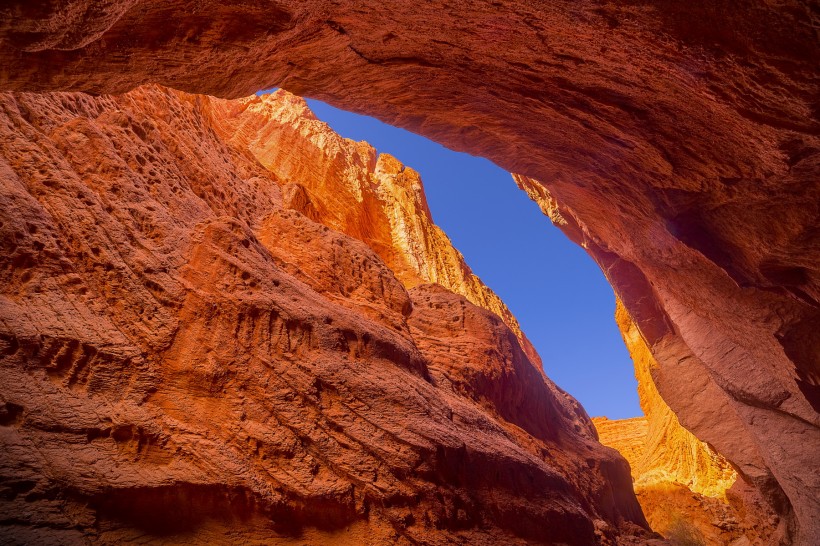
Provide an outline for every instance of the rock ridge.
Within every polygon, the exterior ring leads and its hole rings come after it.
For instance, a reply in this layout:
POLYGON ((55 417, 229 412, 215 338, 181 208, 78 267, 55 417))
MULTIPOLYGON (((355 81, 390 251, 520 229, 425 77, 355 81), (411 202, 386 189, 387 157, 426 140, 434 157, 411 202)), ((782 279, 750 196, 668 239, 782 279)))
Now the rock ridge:
POLYGON ((721 546, 739 541, 763 546, 783 539, 784 526, 762 497, 740 479, 727 460, 683 427, 659 394, 653 378, 658 365, 631 317, 619 300, 614 315, 634 363, 640 401, 645 417, 615 420, 599 417, 593 418, 601 442, 618 450, 630 464, 634 487, 644 512, 652 528, 674 541, 689 535, 707 545, 721 546))
POLYGON ((407 288, 426 283, 437 283, 500 316, 521 339, 525 339, 518 322, 500 298, 474 274, 446 235, 433 221, 419 174, 389 154, 379 153, 367 142, 355 142, 340 136, 315 117, 304 100, 283 90, 277 90, 273 93, 230 101, 211 99, 215 122, 226 139, 250 151, 259 162, 282 179, 298 181, 290 191, 299 197, 290 201, 290 206, 317 221, 363 241, 377 252, 407 288), (299 146, 289 145, 293 141, 299 142, 299 146))

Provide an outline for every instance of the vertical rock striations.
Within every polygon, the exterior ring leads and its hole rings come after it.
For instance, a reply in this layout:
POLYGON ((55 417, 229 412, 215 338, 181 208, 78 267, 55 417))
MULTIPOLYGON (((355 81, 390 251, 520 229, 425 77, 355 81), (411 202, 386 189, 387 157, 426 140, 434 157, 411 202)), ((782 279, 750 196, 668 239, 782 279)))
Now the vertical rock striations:
MULTIPOLYGON (((502 319, 438 285, 420 284, 421 272, 406 288, 389 263, 366 244, 370 233, 384 234, 385 249, 397 254, 431 222, 428 215, 404 235, 376 209, 360 240, 328 226, 333 195, 347 199, 356 180, 328 174, 305 180, 322 161, 308 159, 285 176, 266 168, 238 134, 224 129, 238 120, 221 114, 255 101, 230 104, 148 85, 121 96, 90 96, 76 93, 0 94, 0 454, 0 537, 4 543, 97 543, 432 544, 637 544, 649 537, 623 458, 597 442, 590 420, 576 402, 545 378, 539 364, 502 319)), ((364 158, 362 184, 420 184, 388 157, 377 163, 370 147, 347 143, 324 129, 329 148, 344 166, 364 158)), ((306 146, 304 139, 282 140, 282 146, 306 146)), ((252 114, 245 113, 241 122, 252 127, 252 114)), ((281 94, 282 108, 296 100, 281 94)), ((370 187, 361 195, 383 198, 370 187)))
MULTIPOLYGON (((660 396, 655 386, 652 374, 657 365, 633 321, 619 301, 616 310, 616 320, 634 362, 640 403, 645 415, 645 427, 643 431, 644 445, 638 458, 629 457, 636 486, 650 485, 662 482, 674 482, 685 486, 692 491, 710 497, 724 497, 726 491, 738 477, 727 461, 681 426, 675 416, 660 396)), ((615 431, 621 421, 604 421, 599 425, 596 421, 596 427, 600 432, 602 427, 615 431)))
POLYGON ((727 461, 706 444, 684 429, 658 392, 653 378, 658 366, 635 324, 619 300, 615 317, 634 363, 640 401, 645 417, 613 421, 605 418, 593 418, 601 442, 617 449, 630 463, 635 491, 652 528, 671 538, 684 534, 689 530, 709 545, 722 546, 744 537, 752 544, 764 545, 775 543, 783 537, 784 529, 777 529, 778 520, 759 496, 745 483, 737 481, 737 474, 727 461))
POLYGON ((699 494, 717 498, 724 497, 726 491, 737 480, 737 475, 726 460, 680 425, 676 417, 662 399, 655 386, 652 374, 657 365, 634 322, 619 300, 616 309, 616 320, 635 364, 635 371, 638 382, 639 399, 648 423, 644 453, 633 473, 641 477, 636 480, 637 485, 649 484, 667 481, 676 482, 699 494))

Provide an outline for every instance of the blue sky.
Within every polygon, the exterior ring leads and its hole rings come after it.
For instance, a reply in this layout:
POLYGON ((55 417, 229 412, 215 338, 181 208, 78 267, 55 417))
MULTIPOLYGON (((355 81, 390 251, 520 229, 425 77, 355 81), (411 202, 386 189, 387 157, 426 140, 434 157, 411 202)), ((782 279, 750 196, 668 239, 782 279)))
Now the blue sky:
POLYGON ((625 418, 641 415, 632 364, 614 321, 614 295, 599 268, 582 249, 568 240, 516 186, 510 174, 485 159, 451 151, 423 137, 385 124, 375 119, 340 110, 315 100, 307 100, 314 113, 344 137, 367 141, 379 151, 389 153, 421 174, 434 221, 445 231, 476 274, 504 300, 541 356, 548 376, 580 401, 591 416, 605 415, 611 418, 625 418))

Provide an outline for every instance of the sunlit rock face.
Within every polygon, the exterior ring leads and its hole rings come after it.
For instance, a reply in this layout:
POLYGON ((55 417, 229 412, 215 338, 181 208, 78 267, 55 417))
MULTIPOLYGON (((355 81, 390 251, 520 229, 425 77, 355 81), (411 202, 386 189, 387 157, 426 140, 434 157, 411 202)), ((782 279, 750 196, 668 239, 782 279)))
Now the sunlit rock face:
POLYGON ((738 482, 736 473, 729 463, 709 446, 684 429, 658 392, 653 378, 658 366, 631 317, 619 301, 617 305, 616 320, 634 362, 640 403, 646 417, 618 420, 610 420, 604 417, 592 418, 601 442, 615 448, 629 461, 635 490, 644 512, 652 528, 674 541, 688 534, 709 545, 722 546, 744 538, 750 544, 766 545, 776 543, 782 539, 783 529, 778 527, 779 521, 760 496, 743 481, 738 482))
MULTIPOLYGON (((710 497, 724 497, 726 491, 737 480, 737 475, 725 459, 682 427, 675 416, 660 396, 655 385, 652 374, 657 369, 657 365, 634 322, 619 301, 616 310, 616 320, 635 366, 640 404, 645 415, 644 446, 639 458, 629 457, 635 484, 641 486, 668 481, 684 485, 692 491, 710 497)), ((596 423, 596 429, 604 436, 615 438, 621 435, 617 431, 619 421, 610 421, 600 424, 596 423), (613 435, 601 433, 602 427, 611 430, 613 435)), ((637 424, 632 420, 626 420, 625 425, 637 424)))
POLYGON ((759 490, 785 526, 784 541, 808 545, 820 544, 820 416, 820 181, 820 123, 817 104, 818 12, 811 1, 670 2, 478 1, 451 2, 282 0, 272 3, 202 0, 120 2, 65 0, 43 4, 14 0, 0 6, 0 86, 8 90, 122 92, 149 81, 189 91, 236 97, 277 86, 419 132, 453 148, 483 156, 531 181, 531 187, 546 193, 566 232, 600 263, 658 361, 655 385, 683 426, 710 444, 759 490))
POLYGON ((250 151, 257 160, 281 179, 294 181, 285 191, 286 205, 322 223, 367 243, 395 273, 407 289, 425 283, 437 283, 502 317, 507 324, 527 345, 516 319, 501 300, 475 276, 441 229, 433 223, 419 174, 388 154, 380 154, 369 144, 342 138, 312 114, 303 99, 281 90, 272 94, 233 101, 212 100, 215 122, 224 138, 250 151))
MULTIPOLYGON (((388 263, 413 263, 411 257, 388 262, 362 241, 319 221, 335 195, 349 195, 351 180, 340 171, 325 171, 324 187, 294 171, 287 176, 266 168, 241 135, 225 131, 231 104, 148 85, 124 95, 93 97, 79 93, 0 94, 0 239, 2 259, 0 298, 0 537, 4 543, 96 543, 433 544, 642 544, 650 540, 623 457, 598 443, 591 422, 579 405, 544 376, 540 365, 502 318, 438 284, 425 284, 393 271, 388 263)), ((395 196, 422 189, 416 175, 407 181, 393 158, 376 159, 370 147, 343 142, 324 127, 329 146, 343 143, 344 164, 354 164, 363 149, 369 181, 395 196)), ((397 254, 425 228, 414 227, 403 233, 374 209, 370 228, 397 254)), ((302 103, 282 93, 280 108, 312 121, 302 103)), ((308 146, 289 129, 283 124, 282 146, 308 146)), ((232 105, 241 110, 256 98, 232 105)), ((433 226, 425 214, 418 225, 433 226)))

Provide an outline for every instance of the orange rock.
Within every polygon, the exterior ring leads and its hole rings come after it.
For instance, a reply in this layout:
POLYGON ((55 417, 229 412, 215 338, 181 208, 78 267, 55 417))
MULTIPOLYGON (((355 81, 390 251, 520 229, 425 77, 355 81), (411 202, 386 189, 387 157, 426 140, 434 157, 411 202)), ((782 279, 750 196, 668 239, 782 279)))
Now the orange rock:
POLYGON ((820 195, 819 156, 817 11, 810 1, 673 2, 481 1, 447 2, 278 0, 275 4, 208 0, 110 2, 103 0, 59 0, 34 8, 19 0, 0 5, 0 87, 7 90, 121 92, 151 81, 180 89, 237 98, 274 85, 419 132, 452 148, 487 157, 509 171, 522 174, 551 195, 566 232, 598 261, 659 362, 655 385, 683 426, 725 456, 786 523, 788 543, 820 544, 820 413, 820 377, 817 354, 820 343, 820 195))
POLYGON ((689 535, 707 545, 722 546, 744 538, 748 543, 762 546, 780 541, 786 530, 777 527, 778 520, 752 488, 741 482, 734 487, 738 477, 731 465, 709 445, 699 440, 683 427, 657 391, 653 378, 658 366, 634 322, 619 300, 614 315, 634 363, 640 401, 645 417, 617 420, 600 417, 592 419, 602 443, 618 450, 630 464, 634 487, 643 510, 652 528, 675 542, 681 542, 689 535))
POLYGON ((367 142, 355 142, 341 137, 314 116, 303 99, 282 90, 260 97, 254 96, 235 101, 212 100, 213 116, 224 138, 251 152, 257 160, 281 179, 294 184, 289 206, 315 220, 364 242, 378 254, 407 288, 426 283, 437 283, 502 317, 523 341, 523 334, 515 318, 503 302, 470 269, 444 232, 433 223, 419 174, 388 154, 379 154, 367 142))
MULTIPOLYGON (((408 291, 385 261, 363 242, 283 205, 297 206, 328 222, 331 198, 351 199, 351 179, 328 174, 324 185, 268 171, 240 138, 229 138, 221 113, 242 106, 150 86, 119 96, 0 94, 0 280, 0 503, 2 540, 18 543, 161 543, 368 544, 636 544, 650 536, 631 487, 626 461, 594 440, 593 426, 576 401, 553 385, 502 318, 437 285, 421 284, 408 291), (308 192, 315 209, 303 206, 308 192)), ((396 263, 419 264, 419 271, 434 271, 443 262, 399 261, 400 241, 411 241, 433 227, 420 199, 412 202, 422 218, 404 233, 376 208, 364 234, 382 233, 396 263)), ((384 177, 379 184, 421 189, 417 177, 403 177, 396 161, 384 156, 361 181, 384 177)), ((341 149, 341 165, 371 156, 368 146, 341 149)), ((322 163, 308 158, 293 171, 307 173, 322 163)), ((296 138, 281 145, 293 150, 308 144, 296 138)), ((328 150, 341 139, 324 129, 328 150)), ((368 188, 361 196, 376 200, 380 195, 368 188)))
MULTIPOLYGON (((646 418, 645 446, 640 458, 633 460, 627 457, 631 464, 636 486, 647 486, 664 482, 673 482, 685 486, 692 491, 712 498, 725 498, 726 490, 734 484, 738 476, 726 460, 680 425, 677 419, 658 393, 652 375, 657 366, 637 327, 622 304, 617 302, 616 319, 635 366, 635 373, 638 380, 639 399, 646 418)), ((603 444, 611 444, 602 437, 603 444)))

